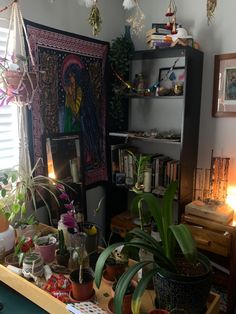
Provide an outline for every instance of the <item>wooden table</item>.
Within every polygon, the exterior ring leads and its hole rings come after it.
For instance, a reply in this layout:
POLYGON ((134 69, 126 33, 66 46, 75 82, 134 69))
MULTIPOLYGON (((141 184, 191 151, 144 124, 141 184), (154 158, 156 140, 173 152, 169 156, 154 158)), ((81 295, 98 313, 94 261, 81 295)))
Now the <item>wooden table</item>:
MULTIPOLYGON (((65 304, 54 297, 47 292, 37 286, 33 283, 18 275, 12 272, 3 265, 0 264, 0 280, 13 289, 42 308, 46 311, 52 314, 68 314, 69 312, 66 308, 65 304)), ((111 297, 111 285, 103 281, 102 282, 100 288, 98 289, 94 286, 95 291, 96 299, 99 305, 102 309, 107 310, 107 306, 109 301, 111 297)), ((146 290, 142 300, 142 309, 143 313, 147 313, 154 308, 155 292, 152 290, 146 290)), ((208 307, 207 314, 217 314, 219 311, 219 305, 220 295, 211 292, 209 296, 207 307, 208 307)), ((54 232, 57 230, 47 225, 40 224, 39 228, 43 233, 54 232)))
MULTIPOLYGON (((66 310, 66 305, 51 295, 47 292, 38 287, 34 284, 21 277, 10 271, 4 266, 0 264, 0 280, 21 294, 25 297, 33 302, 42 308, 46 311, 53 314, 66 314, 70 313, 66 310)), ((100 307, 105 310, 107 309, 107 305, 111 297, 111 286, 103 281, 99 290, 95 287, 96 297, 97 301, 100 307)), ((142 309, 143 313, 148 313, 154 306, 155 294, 153 290, 147 290, 142 300, 142 309)), ((220 297, 218 294, 211 292, 209 296, 207 307, 208 307, 207 314, 215 314, 219 313, 219 305, 220 297)))

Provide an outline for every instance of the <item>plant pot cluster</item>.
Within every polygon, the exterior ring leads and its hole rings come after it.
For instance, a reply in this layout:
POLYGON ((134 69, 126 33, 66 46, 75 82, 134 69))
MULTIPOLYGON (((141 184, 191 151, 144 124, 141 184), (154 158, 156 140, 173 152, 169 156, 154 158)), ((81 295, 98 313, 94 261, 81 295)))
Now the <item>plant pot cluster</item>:
POLYGON ((152 259, 138 261, 126 269, 125 273, 120 277, 117 283, 114 298, 109 303, 109 308, 110 312, 118 314, 124 314, 123 303, 126 290, 135 275, 142 269, 147 269, 142 273, 142 277, 135 288, 135 292, 132 297, 132 304, 133 314, 140 314, 141 298, 150 281, 154 280, 154 285, 158 298, 160 309, 157 309, 157 313, 167 313, 173 309, 181 309, 188 313, 195 314, 203 313, 205 309, 211 285, 211 265, 208 258, 197 252, 196 245, 189 230, 186 225, 180 224, 174 224, 172 215, 173 207, 173 202, 178 185, 177 182, 173 182, 167 189, 163 198, 162 203, 151 193, 146 193, 138 191, 131 204, 139 209, 143 206, 147 207, 156 224, 162 241, 157 241, 147 232, 138 227, 129 232, 129 236, 125 242, 113 243, 103 250, 98 259, 95 270, 95 284, 99 288, 101 283, 104 267, 112 252, 123 245, 123 249, 132 247, 144 250, 152 255, 152 259))

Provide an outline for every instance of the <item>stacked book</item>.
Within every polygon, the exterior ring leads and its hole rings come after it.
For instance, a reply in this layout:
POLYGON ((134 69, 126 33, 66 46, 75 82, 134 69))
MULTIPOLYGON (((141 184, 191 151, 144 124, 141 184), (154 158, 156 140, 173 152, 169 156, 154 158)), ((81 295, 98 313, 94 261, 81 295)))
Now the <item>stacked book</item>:
POLYGON ((169 47, 171 44, 172 43, 171 30, 159 27, 154 27, 150 29, 146 32, 146 42, 149 48, 153 48, 154 49, 158 47, 169 47))

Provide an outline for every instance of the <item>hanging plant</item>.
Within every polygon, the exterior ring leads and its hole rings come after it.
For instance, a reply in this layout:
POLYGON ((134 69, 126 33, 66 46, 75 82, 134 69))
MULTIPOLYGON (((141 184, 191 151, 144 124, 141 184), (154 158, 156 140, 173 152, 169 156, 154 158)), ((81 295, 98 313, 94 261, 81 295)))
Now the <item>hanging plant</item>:
POLYGON ((208 24, 210 24, 214 15, 214 11, 215 11, 217 4, 217 0, 207 0, 207 14, 208 24))
POLYGON ((89 17, 89 23, 92 27, 92 31, 94 36, 95 36, 101 31, 102 19, 101 20, 100 12, 97 6, 97 0, 95 0, 93 5, 92 5, 89 17))
POLYGON ((27 59, 24 55, 25 51, 24 52, 23 33, 24 33, 32 67, 34 68, 35 66, 26 32, 22 15, 17 1, 13 1, 9 7, 8 5, 5 9, 11 7, 11 11, 9 24, 7 41, 4 58, 0 58, 0 106, 6 105, 10 102, 14 102, 17 104, 25 104, 29 105, 32 103, 38 84, 38 76, 36 71, 30 72, 28 70, 28 66, 27 59), (11 38, 13 41, 13 51, 11 51, 10 46, 11 38), (16 47, 19 46, 20 53, 16 53, 16 47), (18 43, 17 41, 18 36, 18 43))

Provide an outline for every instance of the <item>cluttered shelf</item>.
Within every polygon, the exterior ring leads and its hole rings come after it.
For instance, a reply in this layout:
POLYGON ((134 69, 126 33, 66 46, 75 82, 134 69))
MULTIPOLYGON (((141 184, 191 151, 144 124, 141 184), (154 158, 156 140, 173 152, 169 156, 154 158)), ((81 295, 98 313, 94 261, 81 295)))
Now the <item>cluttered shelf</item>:
POLYGON ((180 137, 172 134, 165 134, 167 135, 161 134, 149 134, 149 132, 141 131, 137 131, 133 132, 129 131, 130 132, 110 132, 109 134, 110 136, 119 137, 123 137, 129 139, 140 140, 144 141, 160 143, 164 143, 178 145, 181 143, 180 137))

